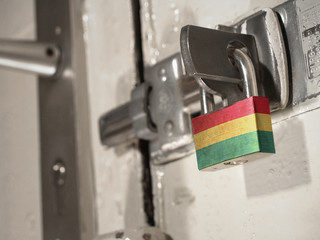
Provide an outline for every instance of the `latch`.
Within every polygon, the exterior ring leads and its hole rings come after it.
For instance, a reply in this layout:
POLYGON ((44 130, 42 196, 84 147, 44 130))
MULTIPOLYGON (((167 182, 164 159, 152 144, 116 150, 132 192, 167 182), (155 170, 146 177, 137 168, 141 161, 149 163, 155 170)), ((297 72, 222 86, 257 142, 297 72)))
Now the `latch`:
POLYGON ((191 123, 191 116, 199 115, 202 108, 202 114, 222 109, 244 99, 249 95, 267 97, 270 101, 270 110, 274 111, 285 108, 289 98, 289 85, 286 53, 280 25, 276 13, 270 9, 266 9, 230 27, 218 26, 218 30, 189 26, 182 28, 181 35, 181 52, 187 76, 183 69, 180 54, 176 54, 147 69, 145 82, 133 90, 131 96, 131 102, 125 104, 101 117, 100 122, 100 128, 101 140, 104 145, 111 147, 128 140, 138 138, 150 141, 150 154, 154 163, 161 164, 186 156, 194 151, 194 146, 191 123), (242 80, 249 76, 254 76, 254 80, 242 80), (237 63, 238 69, 232 65, 237 63))
POLYGON ((150 151, 151 157, 155 163, 163 163, 180 158, 194 151, 190 114, 196 113, 200 111, 200 107, 193 104, 199 102, 199 88, 194 78, 189 78, 183 75, 183 69, 180 54, 176 54, 163 61, 147 69, 145 75, 145 82, 133 89, 131 93, 131 101, 113 110, 102 116, 99 122, 101 138, 102 143, 109 147, 137 138, 150 141, 150 151))

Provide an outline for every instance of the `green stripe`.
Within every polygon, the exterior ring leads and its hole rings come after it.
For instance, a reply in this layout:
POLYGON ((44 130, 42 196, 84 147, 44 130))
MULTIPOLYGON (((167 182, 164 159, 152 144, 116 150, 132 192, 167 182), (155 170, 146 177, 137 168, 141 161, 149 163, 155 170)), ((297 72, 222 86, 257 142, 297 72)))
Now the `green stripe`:
POLYGON ((268 131, 256 131, 234 137, 211 145, 196 151, 198 166, 199 170, 200 169, 228 160, 256 152, 275 153, 274 143, 273 138, 273 133, 268 131))

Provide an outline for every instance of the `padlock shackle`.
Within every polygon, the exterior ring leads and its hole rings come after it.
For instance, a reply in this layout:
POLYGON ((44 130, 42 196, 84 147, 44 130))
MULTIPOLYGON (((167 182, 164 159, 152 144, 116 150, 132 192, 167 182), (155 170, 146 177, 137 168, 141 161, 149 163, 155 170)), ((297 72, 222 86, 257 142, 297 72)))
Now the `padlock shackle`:
POLYGON ((243 89, 247 98, 253 96, 258 96, 258 92, 257 81, 256 75, 253 63, 248 53, 241 48, 235 48, 231 47, 233 48, 228 48, 229 57, 231 57, 235 64, 235 67, 237 67, 240 73, 241 80, 243 81, 243 89))
POLYGON ((206 91, 207 90, 201 87, 200 90, 200 95, 201 111, 201 115, 206 114, 214 111, 214 95, 206 91))

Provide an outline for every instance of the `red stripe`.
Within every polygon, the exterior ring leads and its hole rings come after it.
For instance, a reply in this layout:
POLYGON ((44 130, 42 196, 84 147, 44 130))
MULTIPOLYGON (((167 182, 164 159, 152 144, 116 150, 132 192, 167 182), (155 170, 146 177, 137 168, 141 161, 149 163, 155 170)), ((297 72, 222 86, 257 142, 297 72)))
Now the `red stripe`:
POLYGON ((254 97, 247 98, 219 111, 205 115, 200 116, 192 119, 193 130, 193 134, 196 134, 205 130, 221 124, 232 120, 256 113, 270 114, 269 102, 268 98, 264 97, 258 97, 254 96, 254 97))

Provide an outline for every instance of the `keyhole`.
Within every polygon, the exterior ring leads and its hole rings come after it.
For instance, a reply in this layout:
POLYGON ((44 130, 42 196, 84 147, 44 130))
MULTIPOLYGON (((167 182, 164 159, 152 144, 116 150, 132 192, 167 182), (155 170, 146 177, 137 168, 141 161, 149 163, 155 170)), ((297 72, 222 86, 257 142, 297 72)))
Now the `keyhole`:
POLYGON ((49 47, 49 48, 46 49, 46 55, 50 58, 54 56, 54 50, 53 49, 49 47))

